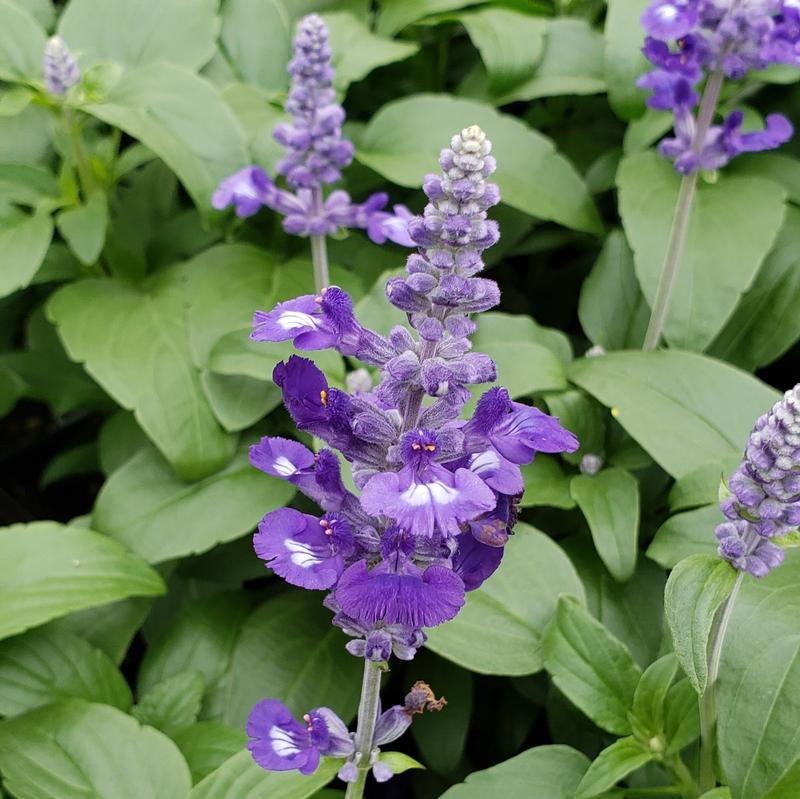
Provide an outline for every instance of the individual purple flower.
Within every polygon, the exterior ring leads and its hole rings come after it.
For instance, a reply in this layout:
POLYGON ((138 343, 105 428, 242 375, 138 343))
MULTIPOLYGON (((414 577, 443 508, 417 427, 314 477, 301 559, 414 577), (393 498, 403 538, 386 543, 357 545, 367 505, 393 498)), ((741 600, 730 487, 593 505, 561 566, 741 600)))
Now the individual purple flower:
POLYGON ((368 218, 366 227, 369 238, 377 244, 383 244, 388 240, 405 247, 414 247, 415 243, 408 231, 408 224, 413 215, 405 205, 394 205, 392 213, 381 211, 371 214, 368 218))
POLYGON ((43 61, 43 70, 45 87, 51 95, 62 96, 73 86, 79 82, 81 75, 76 59, 62 38, 58 36, 53 36, 47 40, 44 50, 43 61))
POLYGON ((675 135, 661 142, 659 152, 673 161, 676 171, 685 175, 704 169, 719 169, 739 154, 773 149, 788 141, 794 131, 787 119, 780 114, 769 114, 764 130, 742 134, 739 130, 742 119, 741 111, 730 113, 720 125, 713 125, 713 113, 724 77, 740 80, 751 70, 761 70, 773 63, 800 65, 800 25, 797 11, 789 0, 771 0, 755 3, 720 3, 715 0, 653 0, 640 18, 648 35, 642 52, 656 68, 639 79, 637 85, 652 92, 646 104, 658 110, 672 110, 675 116, 675 135), (692 111, 700 99, 695 87, 706 75, 713 76, 707 85, 706 102, 712 104, 696 117, 692 111))
POLYGON ((432 536, 437 532, 454 537, 459 533, 460 525, 493 508, 496 501, 491 489, 469 469, 459 468, 452 472, 434 460, 440 449, 437 435, 431 430, 420 429, 406 434, 400 445, 404 467, 398 472, 388 472, 375 475, 363 488, 361 499, 364 510, 371 515, 387 517, 417 535, 432 536))
POLYGON ((303 723, 296 720, 289 709, 281 702, 275 699, 264 699, 253 708, 247 723, 247 734, 251 737, 248 747, 255 761, 263 768, 274 771, 296 770, 305 775, 313 773, 319 765, 321 756, 347 757, 354 751, 353 743, 345 725, 333 711, 324 707, 313 709, 303 716, 303 723))
POLYGON ((245 218, 256 214, 262 206, 266 204, 274 194, 274 187, 268 175, 259 166, 247 166, 221 182, 212 197, 212 206, 219 211, 233 204, 238 217, 245 218))
POLYGON ((249 456, 251 465, 272 476, 289 480, 298 473, 311 468, 315 463, 315 458, 313 453, 301 444, 295 441, 278 437, 264 437, 258 444, 250 447, 249 456))
POLYGON ((357 561, 343 573, 336 587, 335 596, 344 613, 365 624, 400 624, 418 628, 436 626, 455 617, 464 603, 464 583, 458 575, 445 566, 431 565, 424 569, 416 565, 406 555, 398 554, 389 560, 382 561, 370 570, 364 560, 357 561))
POLYGON ((281 508, 266 515, 259 524, 253 541, 256 554, 267 562, 269 567, 291 584, 314 590, 329 589, 335 585, 344 568, 344 557, 353 552, 354 544, 352 531, 347 521, 330 516, 319 519, 290 508, 281 508))
POLYGON ((782 563, 783 551, 768 540, 786 535, 800 525, 800 384, 798 384, 757 421, 749 437, 742 462, 727 482, 727 493, 719 504, 728 521, 717 527, 716 534, 720 542, 718 553, 740 570, 746 570, 758 578, 782 563))
POLYGON ((329 390, 328 382, 324 375, 312 361, 293 355, 285 362, 278 362, 273 371, 273 382, 282 389, 284 405, 297 425, 303 430, 312 429, 316 426, 327 424, 328 414, 326 409, 329 390))
POLYGON ((281 342, 291 339, 296 349, 311 351, 336 347, 342 355, 354 355, 358 350, 361 328, 356 321, 353 312, 352 302, 348 294, 336 286, 331 286, 318 295, 305 295, 279 304, 270 312, 256 311, 253 320, 253 328, 250 338, 256 341, 281 342))
POLYGON ((456 540, 457 548, 453 558, 453 571, 461 577, 467 592, 478 588, 495 572, 503 558, 504 550, 502 546, 489 545, 478 540, 471 532, 459 534, 456 540))

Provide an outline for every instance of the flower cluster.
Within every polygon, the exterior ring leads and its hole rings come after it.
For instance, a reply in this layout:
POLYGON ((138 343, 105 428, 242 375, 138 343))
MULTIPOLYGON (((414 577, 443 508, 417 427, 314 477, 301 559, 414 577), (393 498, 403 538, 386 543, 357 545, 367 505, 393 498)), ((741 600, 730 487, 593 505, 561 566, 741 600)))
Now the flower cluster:
POLYGON ((800 525, 800 383, 791 390, 766 414, 759 418, 749 438, 743 460, 728 482, 729 494, 721 501, 721 507, 728 521, 716 527, 716 535, 720 542, 719 553, 740 570, 745 570, 760 578, 783 562, 784 552, 769 540, 786 535, 800 525))
POLYGON ((794 130, 783 114, 769 114, 763 130, 747 133, 741 131, 743 116, 740 111, 731 112, 719 126, 710 124, 723 77, 739 80, 751 70, 759 70, 778 62, 800 67, 800 12, 792 0, 653 0, 642 15, 642 23, 648 35, 642 52, 656 68, 640 78, 636 85, 652 92, 647 102, 653 109, 673 111, 675 116, 674 137, 663 140, 659 147, 661 154, 673 160, 678 173, 688 174, 700 169, 719 169, 740 153, 773 149, 788 141, 794 130), (696 87, 709 73, 716 84, 707 114, 694 115, 693 110, 700 100, 696 87))
POLYGON ((291 122, 278 124, 274 132, 274 139, 285 148, 285 156, 276 164, 276 172, 285 178, 289 190, 278 188, 260 166, 250 165, 222 181, 212 198, 212 207, 221 210, 233 204, 238 217, 249 217, 266 206, 284 216, 283 226, 288 233, 299 236, 333 235, 341 228, 364 228, 373 241, 384 243, 387 239, 404 246, 414 246, 408 236, 405 223, 411 214, 402 206, 395 206, 394 214, 384 210, 389 198, 385 193, 373 194, 364 204, 354 204, 346 192, 338 190, 323 198, 322 186, 341 181, 341 170, 352 162, 354 145, 341 134, 346 112, 336 100, 327 27, 319 15, 312 14, 302 18, 294 42, 294 55, 288 65, 292 83, 284 109, 291 115, 291 122))
POLYGON ((443 174, 426 176, 423 186, 429 200, 422 217, 411 218, 407 228, 419 251, 407 257, 407 276, 389 280, 385 292, 390 303, 406 312, 411 329, 398 325, 385 337, 362 326, 354 316, 351 298, 338 286, 282 303, 268 313, 256 312, 251 337, 257 341, 293 341, 296 350, 332 348, 380 370, 379 384, 351 394, 332 386, 312 361, 294 355, 276 367, 272 378, 282 391, 284 403, 298 428, 328 444, 315 455, 299 442, 267 437, 251 449, 251 463, 267 473, 289 481, 325 511, 320 518, 286 507, 265 515, 254 538, 256 553, 290 584, 327 592, 325 605, 334 612, 333 622, 353 639, 346 646, 351 654, 381 664, 392 656, 410 660, 427 638, 424 630, 452 619, 464 604, 465 592, 478 588, 497 568, 516 520, 518 500, 524 487, 520 466, 531 462, 537 452, 575 452, 578 440, 555 419, 533 407, 512 401, 505 388, 491 388, 481 396, 469 421, 458 418, 475 384, 494 381, 496 369, 491 357, 471 351, 472 313, 488 310, 500 300, 496 283, 476 275, 483 269, 482 252, 500 238, 496 222, 487 219, 487 210, 499 201, 498 187, 486 179, 496 170, 489 140, 476 125, 457 134, 439 158, 443 174), (335 448, 350 465, 358 497, 344 485, 335 448))
POLYGON ((76 60, 64 41, 58 36, 53 36, 46 42, 43 59, 43 67, 44 83, 48 92, 55 96, 62 96, 73 86, 79 82, 81 74, 76 60))

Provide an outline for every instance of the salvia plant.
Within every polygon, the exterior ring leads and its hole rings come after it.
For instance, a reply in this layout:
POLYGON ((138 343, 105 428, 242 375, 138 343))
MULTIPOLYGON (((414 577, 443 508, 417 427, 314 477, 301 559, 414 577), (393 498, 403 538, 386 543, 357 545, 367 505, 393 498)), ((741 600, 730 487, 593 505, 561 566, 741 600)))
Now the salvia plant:
POLYGON ((798 799, 800 795, 800 384, 800 202, 797 125, 800 96, 800 7, 795 0, 587 0, 570 3, 218 0, 0 0, 0 677, 0 797, 11 799, 485 799, 798 799))

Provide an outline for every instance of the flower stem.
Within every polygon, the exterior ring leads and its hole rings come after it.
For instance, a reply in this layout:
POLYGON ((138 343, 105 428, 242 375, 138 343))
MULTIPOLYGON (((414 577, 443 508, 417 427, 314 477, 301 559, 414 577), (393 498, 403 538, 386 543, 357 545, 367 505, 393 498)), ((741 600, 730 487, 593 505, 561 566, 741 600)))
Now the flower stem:
POLYGON ((63 119, 72 149, 84 202, 96 187, 94 176, 86 151, 78 122, 70 109, 63 108, 63 119))
MULTIPOLYGON (((326 240, 326 235, 310 235, 315 288, 318 294, 330 285, 330 280, 326 240)), ((318 186, 312 189, 312 208, 315 216, 320 216, 323 209, 323 203, 322 188, 318 186)))
POLYGON ((358 768, 358 776, 355 782, 349 784, 346 791, 345 799, 362 799, 367 778, 370 768, 370 758, 379 704, 382 671, 377 665, 365 659, 363 680, 357 720, 357 729, 355 737, 356 760, 358 768))
POLYGON ((714 768, 714 747, 716 735, 716 682, 718 678, 723 645, 736 600, 744 578, 744 572, 740 571, 731 593, 717 614, 712 630, 711 647, 709 654, 706 688, 700 702, 700 723, 701 735, 700 752, 699 791, 700 795, 714 788, 716 784, 714 768))
MULTIPOLYGON (((684 176, 681 183, 658 285, 642 350, 649 351, 657 347, 661 338, 666 320, 670 301, 680 268, 697 186, 698 171, 684 176)), ((698 114, 692 145, 692 149, 698 154, 701 150, 707 133, 713 119, 724 79, 722 71, 715 71, 710 77, 705 87, 698 114)))

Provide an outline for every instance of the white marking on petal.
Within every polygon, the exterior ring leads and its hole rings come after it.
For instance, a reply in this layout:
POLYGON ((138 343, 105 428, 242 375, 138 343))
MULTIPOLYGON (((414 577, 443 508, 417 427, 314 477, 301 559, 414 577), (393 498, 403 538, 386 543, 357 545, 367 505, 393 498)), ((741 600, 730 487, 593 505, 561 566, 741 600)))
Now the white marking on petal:
POLYGON ((311 315, 297 311, 284 311, 277 317, 277 324, 285 330, 291 330, 304 327, 310 327, 317 328, 316 320, 311 315))
POLYGON ((303 568, 310 568, 323 562, 323 561, 310 546, 292 539, 286 539, 283 544, 287 550, 292 553, 291 558, 292 563, 303 568))
POLYGON ((273 750, 279 757, 286 758, 291 757, 299 753, 301 750, 296 744, 290 733, 275 725, 269 729, 269 738, 273 750))
POLYGON ((274 470, 284 477, 290 476, 299 470, 286 456, 281 455, 272 464, 274 470))
POLYGON ((470 470, 477 474, 481 474, 488 471, 492 471, 498 468, 500 464, 500 460, 496 452, 490 449, 483 452, 472 455, 470 459, 470 470))
POLYGON ((664 5, 656 10, 656 14, 663 22, 669 22, 675 19, 678 15, 678 9, 673 5, 664 5))
POLYGON ((419 484, 413 483, 400 495, 400 499, 407 504, 416 507, 428 505, 433 502, 440 505, 444 505, 452 503, 458 497, 458 491, 438 481, 427 484, 425 483, 419 484))

